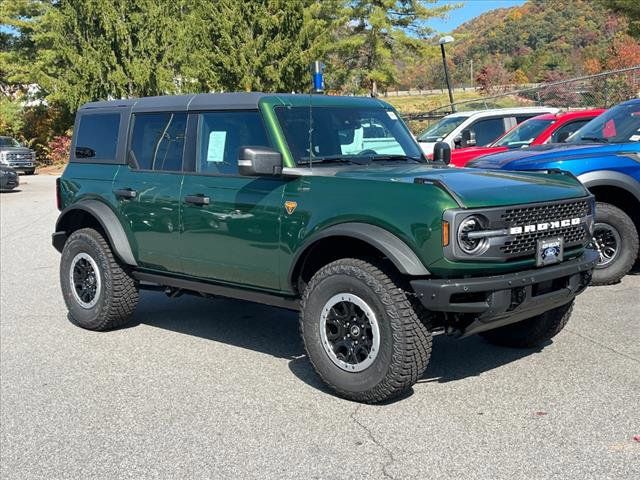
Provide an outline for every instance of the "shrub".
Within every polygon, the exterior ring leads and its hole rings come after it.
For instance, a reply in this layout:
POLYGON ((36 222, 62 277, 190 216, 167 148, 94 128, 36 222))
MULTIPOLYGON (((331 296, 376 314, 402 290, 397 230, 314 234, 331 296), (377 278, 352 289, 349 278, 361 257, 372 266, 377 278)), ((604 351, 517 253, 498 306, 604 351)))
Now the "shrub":
POLYGON ((44 149, 46 156, 46 165, 58 165, 66 163, 68 161, 69 157, 71 142, 71 133, 66 133, 66 134, 53 137, 47 144, 44 149))

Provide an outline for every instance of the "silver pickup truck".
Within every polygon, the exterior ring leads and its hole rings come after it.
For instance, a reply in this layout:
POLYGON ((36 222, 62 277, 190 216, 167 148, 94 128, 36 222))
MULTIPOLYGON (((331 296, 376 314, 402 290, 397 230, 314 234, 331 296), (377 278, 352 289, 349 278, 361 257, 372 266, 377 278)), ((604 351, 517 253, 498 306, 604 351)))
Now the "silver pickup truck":
POLYGON ((35 151, 21 145, 19 142, 12 138, 7 136, 0 136, 0 164, 11 167, 16 171, 31 175, 35 172, 35 164, 36 156, 35 151))

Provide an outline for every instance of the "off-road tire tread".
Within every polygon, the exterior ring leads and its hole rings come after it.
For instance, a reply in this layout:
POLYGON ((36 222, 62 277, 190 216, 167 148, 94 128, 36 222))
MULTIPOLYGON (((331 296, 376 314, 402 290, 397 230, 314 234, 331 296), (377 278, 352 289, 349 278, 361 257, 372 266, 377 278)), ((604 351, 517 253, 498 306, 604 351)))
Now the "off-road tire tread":
POLYGON ((621 263, 619 258, 614 263, 603 270, 594 270, 591 285, 598 286, 603 286, 618 283, 633 267, 638 258, 639 242, 639 234, 633 221, 626 212, 611 204, 602 202, 596 202, 596 212, 607 212, 608 216, 616 217, 619 222, 623 224, 625 231, 619 231, 623 241, 629 241, 628 249, 630 254, 625 262, 621 263), (610 273, 606 277, 600 278, 599 272, 606 272, 610 273), (612 267, 616 267, 617 273, 612 273, 612 267))
POLYGON ((491 343, 496 345, 515 348, 534 348, 540 346, 554 337, 565 327, 572 313, 574 303, 573 301, 568 305, 564 305, 532 318, 525 320, 493 330, 480 333, 481 336, 491 343))
POLYGON ((394 272, 383 272, 382 267, 361 259, 347 258, 329 263, 317 272, 310 281, 302 297, 300 319, 299 323, 300 333, 303 338, 304 327, 303 316, 309 297, 320 282, 333 275, 347 275, 361 280, 375 292, 386 307, 387 316, 392 320, 391 324, 394 338, 392 360, 385 378, 371 391, 354 393, 342 390, 331 383, 329 379, 325 378, 311 361, 313 368, 326 384, 339 395, 348 399, 366 403, 377 403, 397 397, 417 382, 427 368, 432 348, 432 336, 425 323, 421 321, 405 291, 401 288, 402 282, 394 272))
MULTIPOLYGON (((123 326, 129 321, 137 305, 139 298, 137 283, 124 267, 119 263, 113 254, 110 245, 99 232, 91 228, 84 228, 74 232, 67 241, 69 243, 75 240, 80 240, 94 244, 106 258, 109 272, 102 272, 104 302, 100 312, 100 323, 96 326, 91 327, 92 330, 101 331, 113 330, 123 326)), ((74 318, 70 314, 71 319, 77 324, 74 318)), ((79 326, 87 328, 84 324, 79 326)))

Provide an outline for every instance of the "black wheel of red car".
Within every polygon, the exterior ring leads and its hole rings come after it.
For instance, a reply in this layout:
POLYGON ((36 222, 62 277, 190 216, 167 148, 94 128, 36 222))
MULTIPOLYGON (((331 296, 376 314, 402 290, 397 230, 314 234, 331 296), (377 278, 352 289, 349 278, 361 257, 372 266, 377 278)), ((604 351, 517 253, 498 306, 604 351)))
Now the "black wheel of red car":
POLYGON ((638 232, 632 220, 624 211, 617 207, 607 203, 597 202, 596 207, 596 212, 594 230, 594 246, 600 254, 600 260, 593 273, 592 285, 606 285, 617 283, 631 270, 638 256, 638 232))
POLYGON ((390 399, 403 393, 415 383, 427 367, 431 350, 431 335, 426 325, 420 320, 399 281, 393 273, 387 272, 375 264, 359 259, 341 259, 325 266, 314 275, 304 293, 300 318, 300 329, 307 353, 314 368, 327 385, 343 398, 368 403, 374 403, 390 399))
POLYGON ((100 233, 93 229, 85 228, 74 232, 67 240, 63 248, 60 266, 60 279, 63 296, 69 312, 70 320, 75 324, 86 329, 100 331, 118 328, 127 322, 135 309, 138 299, 138 289, 135 281, 115 258, 107 242, 100 233))
POLYGON ((515 348, 533 348, 543 345, 558 334, 566 325, 571 315, 574 303, 572 300, 570 303, 525 320, 484 332, 479 334, 491 343, 497 345, 515 348))

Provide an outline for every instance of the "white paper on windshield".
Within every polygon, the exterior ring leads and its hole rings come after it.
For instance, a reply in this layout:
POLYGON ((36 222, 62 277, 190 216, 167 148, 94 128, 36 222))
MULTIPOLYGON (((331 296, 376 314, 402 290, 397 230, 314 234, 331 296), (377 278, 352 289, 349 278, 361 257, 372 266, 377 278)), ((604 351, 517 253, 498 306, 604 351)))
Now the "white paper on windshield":
POLYGON ((393 120, 397 120, 398 118, 394 111, 387 111, 387 115, 393 120))
POLYGON ((640 135, 633 135, 630 137, 630 141, 639 141, 640 139, 640 135))
POLYGON ((227 131, 212 131, 209 135, 209 139, 207 153, 207 162, 219 163, 224 161, 224 154, 225 148, 227 131))

